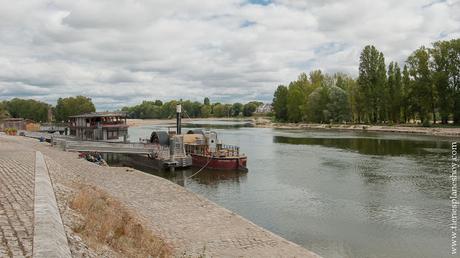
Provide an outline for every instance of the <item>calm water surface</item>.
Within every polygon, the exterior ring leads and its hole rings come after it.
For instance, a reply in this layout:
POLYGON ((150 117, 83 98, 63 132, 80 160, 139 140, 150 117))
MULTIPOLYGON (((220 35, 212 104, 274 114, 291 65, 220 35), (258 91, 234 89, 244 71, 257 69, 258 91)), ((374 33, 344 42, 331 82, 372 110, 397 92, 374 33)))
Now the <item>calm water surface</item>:
MULTIPOLYGON (((248 155, 248 173, 203 171, 194 178, 186 179, 195 171, 157 172, 144 167, 144 170, 162 176, 187 188, 300 245, 325 257, 448 257, 450 250, 449 221, 451 212, 449 199, 450 189, 450 143, 452 139, 421 136, 377 133, 292 130, 238 127, 241 123, 230 125, 217 122, 212 125, 225 143, 239 145, 242 151, 248 155)), ((130 139, 147 138, 156 127, 145 127, 129 128, 130 139)), ((195 126, 207 126, 195 121, 195 126)))

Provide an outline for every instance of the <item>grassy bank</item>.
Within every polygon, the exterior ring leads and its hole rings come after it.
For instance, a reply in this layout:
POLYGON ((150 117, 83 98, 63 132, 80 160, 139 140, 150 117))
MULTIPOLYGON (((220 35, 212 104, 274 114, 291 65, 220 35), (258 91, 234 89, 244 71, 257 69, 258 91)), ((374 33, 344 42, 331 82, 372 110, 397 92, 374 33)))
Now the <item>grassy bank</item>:
POLYGON ((171 257, 171 249, 166 245, 164 241, 145 228, 141 222, 117 201, 111 198, 104 192, 93 187, 86 186, 82 186, 74 196, 69 204, 71 208, 81 215, 80 219, 73 227, 74 232, 81 236, 90 247, 97 252, 101 249, 108 247, 123 257, 171 257))

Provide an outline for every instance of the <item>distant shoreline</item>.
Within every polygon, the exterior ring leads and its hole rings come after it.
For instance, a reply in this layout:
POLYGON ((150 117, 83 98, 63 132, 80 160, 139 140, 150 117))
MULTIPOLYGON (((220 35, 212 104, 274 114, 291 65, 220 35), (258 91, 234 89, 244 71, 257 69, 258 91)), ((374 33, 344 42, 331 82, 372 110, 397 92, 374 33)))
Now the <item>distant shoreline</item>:
MULTIPOLYGON (((130 127, 134 127, 152 125, 175 125, 176 121, 176 119, 127 119, 127 123, 130 127)), ((245 118, 231 117, 233 118, 222 117, 220 118, 214 117, 210 118, 182 118, 182 123, 184 124, 188 124, 194 121, 212 120, 231 121, 246 121, 255 123, 254 118, 250 117, 245 118)))
MULTIPOLYGON (((326 130, 364 131, 369 132, 402 133, 434 136, 453 137, 460 137, 460 127, 424 127, 413 125, 393 125, 395 126, 379 125, 353 124, 320 124, 298 123, 273 123, 269 118, 263 117, 250 117, 248 118, 199 118, 183 119, 183 123, 186 124, 194 121, 211 120, 236 121, 246 121, 254 123, 254 127, 261 128, 288 129, 303 129, 326 130)), ((128 119, 127 122, 130 127, 136 127, 150 125, 161 125, 167 124, 174 125, 177 121, 174 119, 128 119)))
POLYGON ((321 124, 299 123, 274 123, 266 118, 256 118, 255 121, 256 127, 282 129, 303 129, 326 130, 334 130, 357 131, 374 132, 397 133, 403 133, 435 136, 456 137, 460 137, 460 127, 422 127, 414 125, 396 125, 392 126, 382 125, 350 124, 321 124))

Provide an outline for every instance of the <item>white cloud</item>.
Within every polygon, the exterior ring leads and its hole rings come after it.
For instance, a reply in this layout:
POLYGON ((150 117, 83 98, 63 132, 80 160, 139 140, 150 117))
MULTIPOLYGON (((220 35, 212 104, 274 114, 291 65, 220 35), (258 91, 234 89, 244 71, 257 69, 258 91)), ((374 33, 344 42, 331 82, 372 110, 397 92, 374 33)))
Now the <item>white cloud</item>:
POLYGON ((373 44, 385 53, 386 59, 402 62, 409 53, 421 45, 427 45, 436 40, 460 37, 460 1, 417 0, 399 1, 394 0, 378 1, 363 0, 337 1, 305 1, 283 0, 264 1, 261 5, 238 0, 171 1, 167 0, 147 1, 124 0, 86 1, 0 1, 0 98, 30 97, 54 104, 57 98, 71 95, 82 94, 92 97, 99 109, 113 109, 137 103, 144 99, 170 99, 179 98, 199 100, 208 95, 215 101, 239 101, 258 100, 269 101, 276 86, 294 80, 300 72, 321 68, 327 72, 343 71, 356 75, 360 50, 367 44, 373 44))

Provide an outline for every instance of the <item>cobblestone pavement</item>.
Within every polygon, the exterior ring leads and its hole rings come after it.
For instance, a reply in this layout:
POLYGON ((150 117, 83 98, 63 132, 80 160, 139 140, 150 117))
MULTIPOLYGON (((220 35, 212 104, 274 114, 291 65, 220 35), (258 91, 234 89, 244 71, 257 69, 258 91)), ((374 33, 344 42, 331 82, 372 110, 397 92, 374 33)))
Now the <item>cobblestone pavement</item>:
MULTIPOLYGON (((172 245, 177 255, 181 255, 194 257, 204 254, 208 257, 317 257, 315 254, 260 227, 232 212, 202 197, 164 179, 135 170, 124 168, 112 168, 102 167, 77 158, 77 154, 64 152, 43 143, 20 137, 13 138, 26 149, 35 149, 41 151, 45 156, 45 162, 59 164, 60 169, 49 170, 52 178, 70 180, 98 187, 120 201, 144 221, 149 228, 172 245)), ((0 145, 4 145, 2 141, 5 137, 0 137, 0 145)))
POLYGON ((2 139, 0 142, 0 257, 32 257, 33 227, 33 200, 34 178, 34 170, 35 154, 34 150, 21 148, 18 144, 12 141, 2 139))

